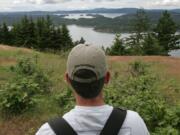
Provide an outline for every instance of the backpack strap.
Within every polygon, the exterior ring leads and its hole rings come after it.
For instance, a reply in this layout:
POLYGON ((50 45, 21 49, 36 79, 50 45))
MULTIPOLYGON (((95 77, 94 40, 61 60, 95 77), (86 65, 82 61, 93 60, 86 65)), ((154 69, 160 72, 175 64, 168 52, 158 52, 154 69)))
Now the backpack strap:
POLYGON ((126 117, 127 111, 122 109, 116 108, 114 108, 104 127, 100 134, 101 135, 118 135, 119 132, 121 128, 126 117))
POLYGON ((66 120, 62 118, 57 118, 55 119, 48 122, 48 123, 52 129, 55 133, 57 135, 77 135, 77 134, 74 130, 68 123, 69 122, 64 121, 66 120))
MULTIPOLYGON (((127 112, 127 111, 122 109, 116 108, 114 108, 104 127, 100 134, 101 135, 118 135, 119 132, 122 126, 126 116, 127 112)), ((55 133, 57 135, 77 135, 77 134, 74 130, 68 123, 65 119, 61 118, 57 118, 55 119, 48 122, 48 123, 52 129, 55 133)))

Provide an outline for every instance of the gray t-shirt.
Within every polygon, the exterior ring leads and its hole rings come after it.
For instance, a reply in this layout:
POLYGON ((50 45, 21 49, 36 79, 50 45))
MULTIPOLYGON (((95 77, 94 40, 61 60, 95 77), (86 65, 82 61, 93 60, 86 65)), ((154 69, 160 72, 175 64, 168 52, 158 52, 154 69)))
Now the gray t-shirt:
MULTIPOLYGON (((113 109, 113 107, 108 105, 102 105, 104 106, 89 107, 81 106, 77 106, 69 112, 64 115, 63 117, 71 126, 76 132, 79 135, 99 135, 105 124, 111 113, 113 109)), ((125 120, 120 131, 118 135, 149 135, 149 133, 145 124, 141 117, 140 118, 139 114, 133 111, 128 110, 127 113, 125 120)), ((46 124, 42 125, 38 132, 37 131, 36 135, 56 135, 50 127, 48 123, 44 123, 46 124)))

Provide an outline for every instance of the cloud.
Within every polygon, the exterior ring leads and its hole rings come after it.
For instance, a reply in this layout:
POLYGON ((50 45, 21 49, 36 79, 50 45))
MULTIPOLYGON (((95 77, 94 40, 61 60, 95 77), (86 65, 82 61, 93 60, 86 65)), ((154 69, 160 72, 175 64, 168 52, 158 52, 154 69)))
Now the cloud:
POLYGON ((21 4, 23 3, 26 4, 24 3, 29 4, 53 4, 66 2, 71 1, 73 0, 14 0, 13 2, 14 4, 18 4, 22 3, 21 4))
POLYGON ((27 3, 36 4, 53 4, 57 3, 64 2, 64 0, 26 0, 27 3))
POLYGON ((152 8, 156 9, 163 8, 168 9, 175 8, 179 8, 180 6, 180 0, 0 0, 0 11, 4 10, 8 10, 10 9, 13 11, 20 11, 18 10, 24 11, 41 10, 45 11, 64 10, 84 9, 101 8, 124 8, 128 7, 145 8, 152 8))
MULTIPOLYGON (((164 7, 173 6, 180 6, 180 0, 151 0, 147 1, 143 0, 13 0, 13 3, 16 4, 28 4, 37 5, 41 5, 50 4, 48 5, 62 4, 66 3, 70 5, 76 3, 77 3, 80 5, 77 7, 81 8, 82 5, 88 5, 89 3, 93 5, 97 5, 98 4, 103 6, 103 4, 108 5, 108 4, 116 6, 126 5, 126 7, 133 7, 131 6, 140 7, 145 6, 145 8, 147 7, 160 6, 158 7, 166 6, 164 7)), ((89 6, 91 6, 90 4, 89 6)))
POLYGON ((180 6, 180 0, 157 0, 155 3, 155 5, 160 6, 180 6))
POLYGON ((74 2, 78 2, 76 3, 81 2, 85 2, 83 3, 88 2, 92 2, 90 3, 95 2, 109 2, 118 1, 122 1, 120 0, 14 0, 14 2, 12 3, 17 4, 23 3, 36 4, 54 4, 61 3, 74 2))

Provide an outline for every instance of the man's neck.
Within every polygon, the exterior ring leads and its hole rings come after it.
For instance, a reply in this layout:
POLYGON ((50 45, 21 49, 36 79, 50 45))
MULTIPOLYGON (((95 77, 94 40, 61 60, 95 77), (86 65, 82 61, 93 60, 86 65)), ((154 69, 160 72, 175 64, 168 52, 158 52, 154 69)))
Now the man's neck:
POLYGON ((83 98, 76 94, 75 95, 76 101, 76 105, 81 106, 98 106, 105 105, 102 94, 101 94, 95 98, 91 99, 87 99, 83 98))

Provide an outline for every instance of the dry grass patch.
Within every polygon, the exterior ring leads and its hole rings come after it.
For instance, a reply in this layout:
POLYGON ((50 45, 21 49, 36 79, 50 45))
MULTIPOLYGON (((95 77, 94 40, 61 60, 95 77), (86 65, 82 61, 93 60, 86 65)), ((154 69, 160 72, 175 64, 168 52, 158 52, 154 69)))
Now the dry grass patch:
POLYGON ((0 51, 17 51, 18 50, 29 53, 33 51, 31 49, 23 48, 19 48, 5 45, 0 44, 0 51))
POLYGON ((0 66, 7 66, 12 65, 16 63, 16 59, 12 58, 0 58, 0 66))
POLYGON ((159 63, 160 64, 164 67, 165 70, 166 68, 167 75, 171 75, 172 76, 180 79, 180 58, 171 57, 165 56, 142 56, 144 57, 140 56, 111 56, 107 58, 110 60, 108 61, 113 62, 123 62, 121 63, 127 62, 125 63, 131 62, 137 60, 141 60, 145 62, 159 63))

